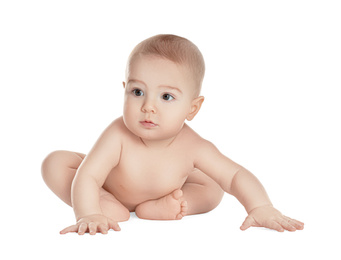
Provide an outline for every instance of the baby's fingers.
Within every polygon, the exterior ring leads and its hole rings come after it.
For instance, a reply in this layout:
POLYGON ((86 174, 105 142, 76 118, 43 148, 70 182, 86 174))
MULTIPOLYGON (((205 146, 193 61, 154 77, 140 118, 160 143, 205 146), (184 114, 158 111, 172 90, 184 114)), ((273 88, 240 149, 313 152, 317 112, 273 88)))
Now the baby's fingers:
POLYGON ((60 234, 66 234, 70 232, 77 232, 78 230, 78 225, 73 225, 71 226, 70 226, 60 231, 60 234))
POLYGON ((89 229, 89 234, 91 235, 95 235, 97 231, 97 227, 96 223, 92 222, 91 221, 88 225, 89 229))
POLYGON ((112 229, 116 231, 120 231, 121 229, 117 222, 114 221, 110 219, 108 219, 109 229, 112 229))
POLYGON ((243 232, 244 231, 252 226, 256 225, 255 224, 255 223, 254 219, 249 216, 248 215, 240 228, 243 232))
POLYGON ((284 216, 277 220, 277 223, 283 228, 283 232, 285 230, 293 232, 294 231, 298 230, 302 230, 304 227, 304 223, 298 221, 285 216, 284 216))
POLYGON ((286 219, 283 219, 279 222, 282 227, 286 230, 291 231, 295 231, 297 230, 296 227, 295 228, 292 224, 291 226, 290 220, 286 219))
POLYGON ((99 224, 98 227, 98 231, 103 234, 107 234, 108 232, 108 226, 104 224, 99 224))
POLYGON ((298 230, 303 230, 304 228, 304 223, 294 219, 288 218, 290 217, 285 217, 285 218, 291 226, 295 227, 298 230))
POLYGON ((279 232, 284 232, 284 229, 281 224, 273 220, 274 221, 270 221, 265 225, 264 226, 264 227, 275 230, 279 232))
POLYGON ((85 223, 81 223, 78 227, 78 234, 80 235, 84 235, 88 228, 88 225, 85 223))

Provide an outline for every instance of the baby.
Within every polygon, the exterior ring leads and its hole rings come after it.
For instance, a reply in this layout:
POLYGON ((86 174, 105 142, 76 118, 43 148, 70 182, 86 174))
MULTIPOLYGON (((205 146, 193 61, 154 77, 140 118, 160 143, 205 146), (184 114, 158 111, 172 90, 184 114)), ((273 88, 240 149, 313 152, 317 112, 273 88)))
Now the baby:
POLYGON ((76 232, 81 235, 87 232, 93 235, 98 232, 105 234, 111 229, 120 230, 117 222, 127 221, 134 210, 138 218, 158 220, 179 220, 185 216, 211 211, 220 203, 224 192, 234 195, 246 209, 248 215, 240 229, 245 230, 252 226, 269 228, 279 231, 288 231, 303 230, 303 223, 285 216, 273 207, 263 187, 256 177, 244 168, 223 155, 213 144, 201 137, 186 124, 185 120, 191 121, 200 110, 205 97, 199 96, 205 70, 204 60, 198 48, 187 39, 172 35, 158 35, 145 40, 136 46, 129 57, 126 70, 126 81, 122 83, 125 90, 123 116, 113 121, 101 135, 88 155, 65 151, 55 151, 48 155, 42 165, 42 176, 49 188, 66 203, 74 208, 77 223, 62 230, 61 234, 76 232))

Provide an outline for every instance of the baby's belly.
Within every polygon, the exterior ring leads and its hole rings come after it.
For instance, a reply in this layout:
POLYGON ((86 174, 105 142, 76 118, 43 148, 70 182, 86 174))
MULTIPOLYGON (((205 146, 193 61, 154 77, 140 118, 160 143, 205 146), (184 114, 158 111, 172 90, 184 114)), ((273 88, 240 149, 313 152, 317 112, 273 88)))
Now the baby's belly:
POLYGON ((131 211, 135 210, 136 206, 146 201, 160 198, 169 194, 173 191, 182 187, 187 178, 187 175, 169 176, 165 177, 161 176, 147 176, 143 177, 143 174, 134 176, 117 172, 112 172, 108 177, 102 187, 112 194, 126 207, 131 211))

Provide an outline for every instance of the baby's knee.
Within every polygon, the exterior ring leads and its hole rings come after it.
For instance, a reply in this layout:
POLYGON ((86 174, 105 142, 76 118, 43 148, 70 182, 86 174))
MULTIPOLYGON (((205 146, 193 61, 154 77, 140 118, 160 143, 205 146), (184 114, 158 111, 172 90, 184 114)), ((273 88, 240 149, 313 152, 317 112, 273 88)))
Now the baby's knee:
POLYGON ((46 156, 42 163, 41 167, 41 171, 43 179, 46 180, 54 171, 62 166, 63 168, 63 155, 64 151, 54 151, 52 152, 46 156))
POLYGON ((208 212, 216 208, 220 203, 224 195, 224 191, 223 190, 219 188, 218 190, 218 188, 214 190, 215 191, 210 190, 205 197, 204 201, 203 201, 206 205, 207 209, 207 213, 208 212))
POLYGON ((42 171, 43 173, 50 168, 57 164, 60 159, 60 155, 62 151, 54 151, 52 152, 46 156, 42 163, 42 171))

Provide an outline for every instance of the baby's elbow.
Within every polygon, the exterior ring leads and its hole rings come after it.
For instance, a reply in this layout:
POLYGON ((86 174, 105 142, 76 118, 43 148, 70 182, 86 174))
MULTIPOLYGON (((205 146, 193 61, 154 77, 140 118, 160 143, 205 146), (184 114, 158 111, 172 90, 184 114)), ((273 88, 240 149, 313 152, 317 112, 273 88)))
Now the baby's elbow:
POLYGON ((240 168, 239 168, 233 173, 230 181, 226 188, 227 188, 226 192, 228 192, 228 193, 233 195, 234 193, 234 191, 238 177, 243 170, 243 167, 242 167, 240 168))

